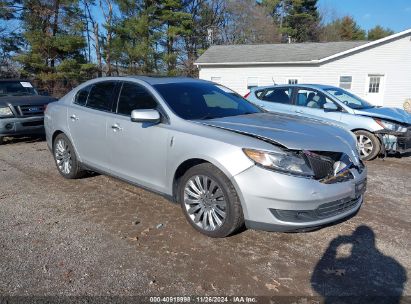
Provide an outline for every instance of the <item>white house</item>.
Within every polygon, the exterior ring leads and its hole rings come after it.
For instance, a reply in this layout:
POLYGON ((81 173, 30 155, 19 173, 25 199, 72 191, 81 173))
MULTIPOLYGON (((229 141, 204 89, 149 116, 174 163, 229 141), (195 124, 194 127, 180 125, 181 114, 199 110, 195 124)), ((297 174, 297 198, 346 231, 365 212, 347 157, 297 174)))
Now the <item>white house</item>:
POLYGON ((247 93, 249 87, 288 83, 316 83, 333 85, 348 89, 363 98, 376 105, 398 107, 402 108, 405 100, 411 98, 411 29, 372 42, 362 41, 288 44, 242 45, 230 45, 212 46, 197 60, 196 64, 199 70, 199 78, 216 82, 224 85, 243 95, 247 93))

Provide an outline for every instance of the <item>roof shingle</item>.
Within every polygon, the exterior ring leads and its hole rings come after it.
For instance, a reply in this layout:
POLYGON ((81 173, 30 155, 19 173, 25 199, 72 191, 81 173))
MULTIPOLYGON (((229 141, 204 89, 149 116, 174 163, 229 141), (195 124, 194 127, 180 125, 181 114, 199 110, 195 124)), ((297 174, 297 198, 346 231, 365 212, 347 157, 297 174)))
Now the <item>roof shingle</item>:
POLYGON ((197 64, 206 63, 210 64, 215 63, 264 63, 264 62, 271 63, 296 62, 319 60, 348 50, 369 43, 366 41, 346 41, 342 42, 308 43, 276 44, 246 45, 218 45, 212 46, 201 55, 196 62, 197 64))

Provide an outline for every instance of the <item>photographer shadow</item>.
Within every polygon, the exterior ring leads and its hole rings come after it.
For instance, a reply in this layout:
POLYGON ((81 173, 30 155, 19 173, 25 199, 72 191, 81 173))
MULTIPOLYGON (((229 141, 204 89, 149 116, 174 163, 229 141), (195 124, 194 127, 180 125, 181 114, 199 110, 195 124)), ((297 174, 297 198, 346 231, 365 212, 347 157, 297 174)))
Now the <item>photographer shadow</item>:
POLYGON ((325 303, 400 303, 401 297, 405 283, 407 279, 406 271, 402 265, 394 259, 381 253, 375 246, 375 235, 372 229, 364 225, 358 227, 351 235, 339 236, 331 241, 326 251, 315 267, 311 279, 312 288, 323 298, 325 303), (351 246, 351 253, 340 256, 339 248, 346 245, 351 246))

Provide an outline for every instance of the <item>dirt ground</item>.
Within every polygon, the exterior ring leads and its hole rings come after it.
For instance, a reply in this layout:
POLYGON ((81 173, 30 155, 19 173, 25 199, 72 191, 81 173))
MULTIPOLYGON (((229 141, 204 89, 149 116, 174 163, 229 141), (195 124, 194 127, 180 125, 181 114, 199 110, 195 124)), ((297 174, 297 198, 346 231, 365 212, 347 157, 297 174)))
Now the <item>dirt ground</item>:
POLYGON ((65 180, 58 173, 45 142, 40 139, 21 139, 7 142, 0 147, 0 296, 57 295, 219 295, 320 296, 325 299, 335 295, 368 295, 411 296, 411 157, 379 159, 368 163, 368 189, 364 203, 359 213, 348 221, 308 233, 275 233, 247 230, 225 239, 211 239, 198 233, 186 222, 179 206, 157 195, 106 176, 97 175, 77 180, 65 180))

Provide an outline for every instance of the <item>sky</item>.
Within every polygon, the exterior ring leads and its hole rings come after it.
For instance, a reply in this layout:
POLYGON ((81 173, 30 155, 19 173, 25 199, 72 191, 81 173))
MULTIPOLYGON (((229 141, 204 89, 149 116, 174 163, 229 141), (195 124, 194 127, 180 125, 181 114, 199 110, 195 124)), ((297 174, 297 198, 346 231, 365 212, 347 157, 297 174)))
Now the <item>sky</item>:
MULTIPOLYGON (((363 29, 368 30, 379 24, 385 28, 387 27, 391 29, 395 32, 399 32, 407 29, 411 29, 411 0, 318 0, 318 6, 322 12, 325 12, 326 22, 330 20, 334 17, 342 17, 348 15, 352 16, 363 29)), ((103 21, 99 7, 94 9, 93 11, 99 22, 103 21)))
POLYGON ((325 11, 328 18, 333 16, 340 17, 347 15, 352 16, 363 29, 368 30, 378 24, 391 29, 395 32, 399 32, 411 28, 411 0, 331 0, 319 0, 318 5, 322 11, 325 11))

